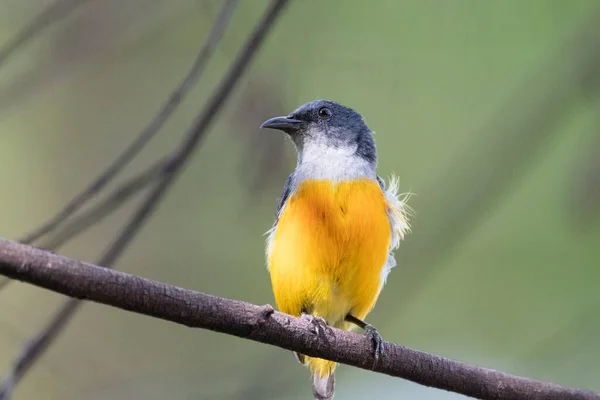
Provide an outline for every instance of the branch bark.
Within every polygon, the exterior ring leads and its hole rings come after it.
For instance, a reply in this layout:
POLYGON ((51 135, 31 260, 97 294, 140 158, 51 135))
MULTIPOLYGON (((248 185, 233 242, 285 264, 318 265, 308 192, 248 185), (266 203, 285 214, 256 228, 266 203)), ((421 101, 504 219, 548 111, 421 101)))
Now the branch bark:
MULTIPOLYGON (((103 171, 85 188, 74 196, 63 208, 41 225, 21 239, 21 243, 34 244, 41 238, 60 227, 74 214, 94 197, 120 173, 143 149, 150 140, 155 136, 186 97, 188 93, 202 75, 208 63, 227 27, 236 6, 239 0, 228 0, 223 3, 221 11, 214 25, 189 71, 177 87, 173 90, 168 99, 153 119, 107 168, 103 171)), ((0 49, 0 66, 17 50, 47 26, 67 15, 77 7, 89 0, 60 0, 47 8, 10 42, 0 49)), ((109 214, 117 208, 131 195, 145 187, 151 180, 147 180, 142 184, 134 178, 129 183, 136 188, 128 188, 127 183, 116 190, 107 206, 96 213, 89 212, 69 224, 70 226, 63 230, 63 234, 49 240, 51 244, 57 243, 61 244, 80 232, 86 229, 98 221, 87 217, 98 216, 98 220, 109 214), (128 189, 126 197, 122 196, 114 199, 128 189)), ((0 284, 0 291, 9 284, 10 280, 2 280, 0 284)), ((46 245, 45 248, 53 248, 46 245)))
MULTIPOLYGON (((228 0, 224 3, 216 22, 202 46, 189 71, 153 119, 107 168, 84 189, 69 201, 62 209, 34 231, 30 233, 20 241, 23 243, 32 244, 40 238, 55 229, 90 200, 109 183, 127 166, 159 131, 186 97, 190 90, 203 74, 209 61, 228 25, 238 0, 228 0)), ((83 0, 76 0, 77 4, 83 0)))
POLYGON ((170 285, 68 258, 49 252, 6 240, 0 238, 0 275, 30 283, 77 299, 88 300, 196 328, 201 328, 236 336, 361 368, 399 377, 424 385, 483 399, 562 399, 600 400, 600 394, 563 387, 555 384, 538 381, 468 364, 385 342, 385 355, 379 363, 373 364, 371 343, 365 336, 332 328, 324 337, 317 337, 307 321, 274 311, 270 305, 259 306, 239 301, 222 298, 170 285))
POLYGON ((0 69, 11 56, 28 42, 37 36, 45 29, 54 23, 66 17, 77 8, 89 0, 57 0, 56 2, 49 5, 28 24, 0 49, 0 69))
MULTIPOLYGON (((160 179, 149 191, 138 208, 103 253, 98 263, 106 267, 112 267, 118 258, 127 248, 148 219, 153 213, 168 190, 188 162, 238 81, 243 75, 275 22, 287 4, 289 0, 272 0, 225 75, 179 145, 167 158, 162 169, 160 179)), ((64 328, 77 309, 79 302, 71 299, 65 303, 50 321, 30 342, 19 355, 7 377, 0 387, 0 400, 8 399, 14 386, 30 367, 51 344, 53 340, 64 328)), ((223 3, 221 16, 216 23, 217 27, 225 22, 221 19, 230 14, 230 9, 239 0, 229 0, 223 3)), ((210 34, 208 41, 212 40, 210 34)))

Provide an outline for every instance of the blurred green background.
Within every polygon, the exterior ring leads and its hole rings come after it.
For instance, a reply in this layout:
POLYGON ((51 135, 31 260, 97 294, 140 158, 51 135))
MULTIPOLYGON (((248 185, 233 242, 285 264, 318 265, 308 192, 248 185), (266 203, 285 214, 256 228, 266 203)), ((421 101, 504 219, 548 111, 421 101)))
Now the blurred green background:
MULTIPOLYGON (((197 154, 151 220, 116 266, 122 270, 200 291, 259 304, 274 303, 264 260, 264 232, 270 228, 280 187, 295 164, 294 150, 280 133, 257 130, 266 117, 284 114, 312 98, 331 98, 360 111, 377 135, 380 175, 399 174, 402 192, 412 191, 413 230, 397 252, 398 266, 392 271, 378 305, 369 318, 386 339, 424 351, 556 383, 599 391, 600 268, 600 3, 592 0, 509 0, 335 1, 293 0, 197 154)), ((17 239, 45 220, 104 169, 150 120, 189 68, 218 12, 221 1, 89 0, 0 65, 0 179, 2 184, 0 237, 17 239)), ((194 330, 98 305, 86 304, 63 334, 16 389, 14 399, 310 399, 310 377, 288 351, 202 330, 194 330)), ((205 76, 155 140, 123 175, 131 176, 176 146, 268 2, 242 0, 205 76)), ((44 324, 64 298, 24 284, 14 284, 0 292, 0 376, 6 372, 23 344, 44 324)), ((337 372, 337 397, 341 399, 451 399, 464 397, 342 365, 337 372)), ((137 203, 131 203, 60 250, 65 255, 93 261, 137 203)), ((0 3, 0 42, 6 42, 49 2, 44 0, 11 0, 0 3)))

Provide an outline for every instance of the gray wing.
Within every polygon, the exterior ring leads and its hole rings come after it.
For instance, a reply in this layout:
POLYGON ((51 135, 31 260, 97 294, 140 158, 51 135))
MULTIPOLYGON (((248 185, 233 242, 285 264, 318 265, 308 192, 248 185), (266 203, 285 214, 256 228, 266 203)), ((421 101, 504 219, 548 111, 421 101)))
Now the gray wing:
POLYGON ((385 192, 385 183, 383 179, 379 176, 376 177, 378 178, 376 178, 379 185, 382 191, 385 192))
POLYGON ((292 185, 293 173, 287 177, 281 195, 278 200, 277 204, 275 220, 273 226, 276 226, 279 219, 279 217, 284 206, 291 193, 292 189, 292 185))

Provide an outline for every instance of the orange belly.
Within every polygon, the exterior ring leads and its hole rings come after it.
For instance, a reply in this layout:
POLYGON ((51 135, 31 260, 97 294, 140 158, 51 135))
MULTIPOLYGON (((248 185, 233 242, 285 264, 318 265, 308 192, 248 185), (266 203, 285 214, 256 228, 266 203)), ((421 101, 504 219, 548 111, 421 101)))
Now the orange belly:
POLYGON ((391 236, 390 224, 386 212, 386 201, 377 181, 366 179, 335 183, 325 180, 311 180, 303 182, 289 199, 279 219, 268 254, 268 262, 276 303, 282 312, 295 315, 305 312, 324 318, 328 324, 344 328, 343 318, 349 313, 360 319, 364 319, 376 302, 381 286, 381 272, 387 258, 391 236))

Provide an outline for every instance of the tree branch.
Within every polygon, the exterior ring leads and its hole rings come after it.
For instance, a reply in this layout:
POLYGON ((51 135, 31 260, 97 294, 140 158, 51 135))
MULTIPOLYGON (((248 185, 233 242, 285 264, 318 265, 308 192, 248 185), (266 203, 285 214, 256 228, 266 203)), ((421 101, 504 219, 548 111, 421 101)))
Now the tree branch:
MULTIPOLYGON (((177 87, 173 91, 160 111, 146 127, 141 131, 133 142, 90 184, 70 200, 62 209, 36 229, 21 239, 21 243, 32 244, 52 231, 57 229, 107 185, 121 170, 127 166, 163 126, 204 72, 206 66, 230 20, 238 0, 227 0, 223 5, 215 23, 188 73, 177 87)), ((152 179, 144 180, 143 174, 150 173, 148 169, 116 189, 104 203, 104 207, 98 207, 73 221, 43 247, 53 249, 84 230, 115 210, 129 197, 145 187, 152 179)), ((9 43, 0 50, 0 67, 12 53, 49 24, 65 16, 75 8, 87 0, 60 0, 46 9, 9 43)), ((11 280, 0 280, 0 291, 9 284, 11 280)))
POLYGON ((14 362, 12 368, 5 379, 4 378, 0 387, 0 400, 9 400, 14 388, 14 387, 20 380, 31 366, 34 364, 44 351, 62 331, 81 304, 79 300, 70 297, 52 318, 52 323, 45 329, 40 332, 32 339, 27 342, 23 350, 14 362))
POLYGON ((407 379, 420 384, 483 399, 567 399, 598 400, 600 395, 511 375, 410 349, 385 341, 385 356, 374 367, 371 343, 365 336, 332 328, 325 338, 318 339, 307 321, 274 311, 271 306, 258 306, 240 301, 226 299, 173 286, 125 273, 74 260, 14 242, 0 239, 0 274, 45 288, 77 299, 88 300, 192 327, 206 329, 269 344, 315 357, 323 358, 365 369, 407 379))
MULTIPOLYGON (((162 171, 161 178, 147 195, 140 206, 115 239, 105 250, 98 263, 106 267, 111 267, 137 234, 147 220, 152 214, 178 174, 186 164, 204 136, 207 130, 238 81, 245 71, 265 38, 271 27, 289 0, 272 0, 260 21, 259 21, 227 73, 204 108, 194 122, 180 145, 167 160, 162 171)), ((13 369, 0 387, 0 400, 6 400, 9 396, 16 381, 22 377, 27 370, 52 342, 76 311, 78 304, 72 304, 73 300, 68 300, 54 317, 24 349, 13 365, 13 369), (16 373, 17 368, 20 372, 16 373)))
POLYGON ((67 220, 48 240, 43 241, 39 247, 45 249, 54 250, 60 247, 72 238, 89 228, 89 227, 98 223, 117 209, 130 198, 144 189, 150 184, 159 179, 167 164, 164 157, 133 177, 125 181, 116 188, 105 198, 83 213, 67 220))
POLYGON ((127 164, 133 160, 136 156, 155 135, 165 123, 183 100, 193 86, 198 80, 204 71, 208 61, 213 53, 228 24, 238 0, 226 0, 215 23, 188 73, 171 95, 160 111, 152 120, 139 134, 133 142, 86 188, 69 201, 61 210, 42 225, 22 239, 21 242, 31 244, 58 226, 67 218, 74 213, 112 180, 127 164))
POLYGON ((39 14, 27 25, 0 49, 0 68, 4 65, 9 58, 20 48, 42 31, 53 23, 67 16, 78 7, 89 0, 58 0, 47 7, 39 14))
MULTIPOLYGON (((149 186, 149 184, 157 180, 167 164, 164 158, 156 162, 139 173, 121 184, 111 192, 108 196, 85 212, 66 220, 66 221, 53 229, 55 233, 38 247, 49 250, 54 250, 59 248, 67 242, 92 226, 98 223, 117 209, 133 196, 149 186)), ((0 291, 12 281, 9 279, 5 278, 0 280, 0 291)))

